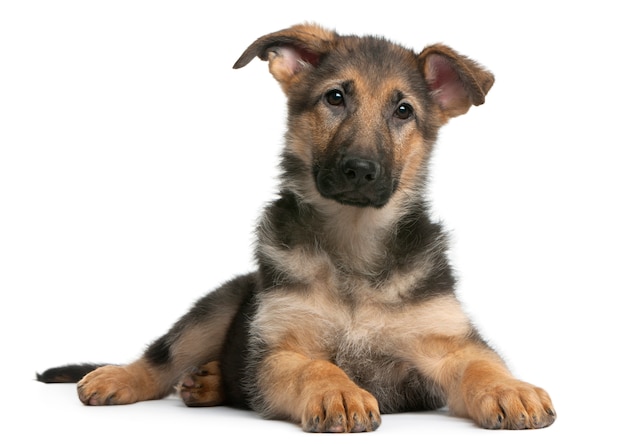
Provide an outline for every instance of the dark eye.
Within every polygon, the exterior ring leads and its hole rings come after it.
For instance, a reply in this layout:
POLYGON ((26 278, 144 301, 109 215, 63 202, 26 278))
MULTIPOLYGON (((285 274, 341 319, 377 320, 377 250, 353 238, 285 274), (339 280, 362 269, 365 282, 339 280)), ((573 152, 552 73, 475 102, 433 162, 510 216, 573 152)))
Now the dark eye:
POLYGON ((325 95, 327 103, 331 105, 332 106, 340 106, 344 105, 344 98, 343 94, 340 90, 334 89, 328 92, 325 95))
POLYGON ((413 114, 413 109, 409 104, 403 103, 396 108, 394 115, 395 117, 404 120, 410 118, 413 114))

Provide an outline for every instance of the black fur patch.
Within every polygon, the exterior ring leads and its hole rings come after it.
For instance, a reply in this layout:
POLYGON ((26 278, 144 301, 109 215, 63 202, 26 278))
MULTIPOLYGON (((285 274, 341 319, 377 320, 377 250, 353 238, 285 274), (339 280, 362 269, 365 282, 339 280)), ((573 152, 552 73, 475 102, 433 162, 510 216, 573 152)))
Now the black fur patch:
POLYGON ((167 336, 163 336, 151 344, 147 349, 144 356, 152 365, 159 366, 169 363, 171 357, 170 352, 170 348, 167 340, 168 338, 167 336))

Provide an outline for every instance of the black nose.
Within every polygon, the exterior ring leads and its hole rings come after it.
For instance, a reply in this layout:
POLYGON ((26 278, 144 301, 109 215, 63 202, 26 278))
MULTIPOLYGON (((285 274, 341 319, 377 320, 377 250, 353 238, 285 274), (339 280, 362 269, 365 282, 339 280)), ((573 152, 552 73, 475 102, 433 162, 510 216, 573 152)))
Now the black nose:
POLYGON ((370 160, 351 157, 347 157, 342 161, 341 168, 343 173, 348 182, 352 183, 355 185, 362 185, 376 181, 380 174, 381 168, 379 163, 370 160))

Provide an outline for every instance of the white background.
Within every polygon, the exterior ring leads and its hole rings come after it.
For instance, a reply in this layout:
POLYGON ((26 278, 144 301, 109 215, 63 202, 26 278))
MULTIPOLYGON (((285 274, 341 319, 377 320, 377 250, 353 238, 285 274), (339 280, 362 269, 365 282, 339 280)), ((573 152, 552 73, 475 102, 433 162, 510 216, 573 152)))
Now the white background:
POLYGON ((306 20, 318 22, 342 33, 378 34, 418 50, 430 43, 443 42, 486 65, 497 77, 486 104, 451 122, 442 131, 432 167, 431 191, 435 214, 452 231, 454 264, 460 277, 459 296, 477 324, 519 377, 549 389, 559 416, 552 428, 527 432, 491 432, 441 413, 386 415, 379 431, 355 439, 389 442, 390 436, 490 442, 561 442, 574 438, 616 442, 623 438, 624 350, 624 253, 625 249, 624 180, 624 21, 617 2, 543 1, 506 2, 462 1, 361 2, 57 1, 19 1, 0 2, 0 333, 2 338, 3 434, 16 433, 20 441, 107 442, 169 438, 207 442, 226 432, 235 439, 249 437, 313 439, 290 423, 261 420, 253 413, 226 409, 188 409, 176 398, 112 408, 85 408, 77 401, 74 385, 48 386, 33 381, 35 373, 53 365, 84 361, 129 362, 185 312, 194 300, 226 279, 251 269, 252 231, 260 207, 273 196, 285 117, 283 94, 258 58, 241 71, 230 66, 255 38, 306 20))

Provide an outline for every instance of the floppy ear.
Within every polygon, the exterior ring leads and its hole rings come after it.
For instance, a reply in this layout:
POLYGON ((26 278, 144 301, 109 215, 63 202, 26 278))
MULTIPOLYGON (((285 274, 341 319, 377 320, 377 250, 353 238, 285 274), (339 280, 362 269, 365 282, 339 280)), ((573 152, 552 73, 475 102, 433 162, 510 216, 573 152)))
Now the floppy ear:
POLYGON ((246 66, 254 57, 258 57, 262 60, 269 61, 269 70, 280 84, 285 92, 302 71, 317 66, 322 55, 329 51, 338 36, 335 32, 323 28, 314 24, 300 24, 284 30, 269 34, 259 38, 249 46, 235 63, 233 68, 237 69, 246 66))
POLYGON ((493 84, 495 79, 491 73, 473 60, 459 54, 445 45, 437 44, 425 48, 418 57, 420 68, 435 101, 440 107, 444 120, 466 113, 471 105, 477 106, 484 103, 486 95, 493 84))

